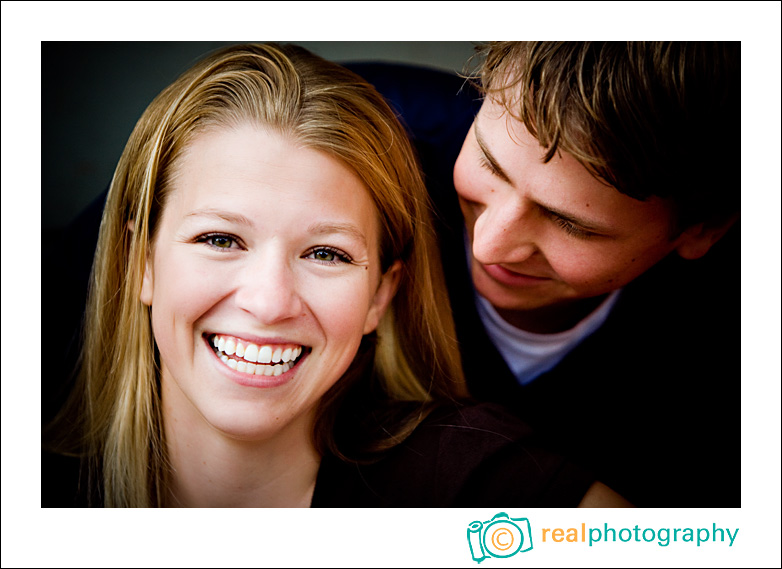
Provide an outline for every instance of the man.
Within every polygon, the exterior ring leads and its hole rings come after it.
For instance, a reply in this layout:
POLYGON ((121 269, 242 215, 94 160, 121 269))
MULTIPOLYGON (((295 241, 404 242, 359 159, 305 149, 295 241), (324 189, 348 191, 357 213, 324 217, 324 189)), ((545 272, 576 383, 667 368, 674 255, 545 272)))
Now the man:
MULTIPOLYGON (((419 148, 430 191, 442 224, 439 229, 450 294, 470 390, 477 399, 499 401, 511 407, 537 430, 544 443, 593 469, 599 478, 638 506, 740 506, 739 252, 738 247, 739 171, 739 43, 500 42, 488 45, 480 72, 483 101, 471 125, 460 121, 474 101, 466 87, 461 90, 462 110, 445 112, 438 132, 432 113, 403 86, 377 74, 369 77, 400 109, 419 148), (469 127, 460 150, 452 150, 457 129, 469 127), (453 187, 444 174, 449 159, 453 165, 453 187)), ((432 84, 405 76, 414 92, 432 91, 432 84)))

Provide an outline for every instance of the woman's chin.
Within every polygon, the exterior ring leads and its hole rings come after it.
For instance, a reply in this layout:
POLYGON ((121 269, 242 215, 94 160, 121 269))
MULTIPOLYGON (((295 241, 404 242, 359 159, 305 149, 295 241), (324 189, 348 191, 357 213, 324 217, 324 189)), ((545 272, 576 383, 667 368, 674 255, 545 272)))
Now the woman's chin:
POLYGON ((265 413, 256 407, 250 410, 233 409, 228 413, 206 418, 208 424, 216 433, 228 440, 246 443, 263 443, 277 438, 286 439, 285 433, 294 434, 298 429, 303 433, 308 432, 301 426, 311 424, 307 417, 300 416, 292 418, 284 417, 274 413, 265 413))

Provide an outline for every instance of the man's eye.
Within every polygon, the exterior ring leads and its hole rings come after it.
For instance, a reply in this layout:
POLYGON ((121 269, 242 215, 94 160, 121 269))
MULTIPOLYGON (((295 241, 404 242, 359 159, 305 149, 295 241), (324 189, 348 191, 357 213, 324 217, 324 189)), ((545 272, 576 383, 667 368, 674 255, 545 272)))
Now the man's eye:
POLYGON ((500 177, 501 173, 497 169, 494 164, 489 161, 484 154, 481 153, 479 156, 479 162, 482 168, 487 170, 494 175, 500 177))
POLYGON ((555 217, 554 219, 556 223, 570 235, 578 238, 585 239, 594 236, 594 233, 584 230, 578 227, 567 220, 560 217, 555 217))

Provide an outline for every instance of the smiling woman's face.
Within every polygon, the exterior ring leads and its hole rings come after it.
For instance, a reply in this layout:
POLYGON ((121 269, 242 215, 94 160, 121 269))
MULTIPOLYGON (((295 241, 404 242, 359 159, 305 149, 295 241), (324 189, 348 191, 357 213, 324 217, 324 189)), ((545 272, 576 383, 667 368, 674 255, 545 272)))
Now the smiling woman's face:
POLYGON ((160 221, 140 297, 151 308, 153 332, 160 354, 164 414, 172 410, 193 428, 206 425, 234 439, 266 440, 292 424, 307 425, 321 396, 343 375, 353 359, 363 335, 374 330, 395 290, 394 270, 382 276, 379 259, 377 210, 359 178, 338 160, 258 127, 248 126, 204 132, 193 140, 179 161, 160 221))

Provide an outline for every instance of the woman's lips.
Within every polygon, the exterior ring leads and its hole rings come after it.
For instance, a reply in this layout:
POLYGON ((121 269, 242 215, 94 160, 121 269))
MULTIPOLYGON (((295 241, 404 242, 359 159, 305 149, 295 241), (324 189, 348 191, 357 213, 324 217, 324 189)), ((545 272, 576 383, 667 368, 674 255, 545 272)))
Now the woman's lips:
POLYGON ((535 286, 550 280, 549 278, 529 275, 512 271, 497 264, 484 265, 480 264, 484 271, 494 280, 502 284, 513 287, 524 287, 535 286))

